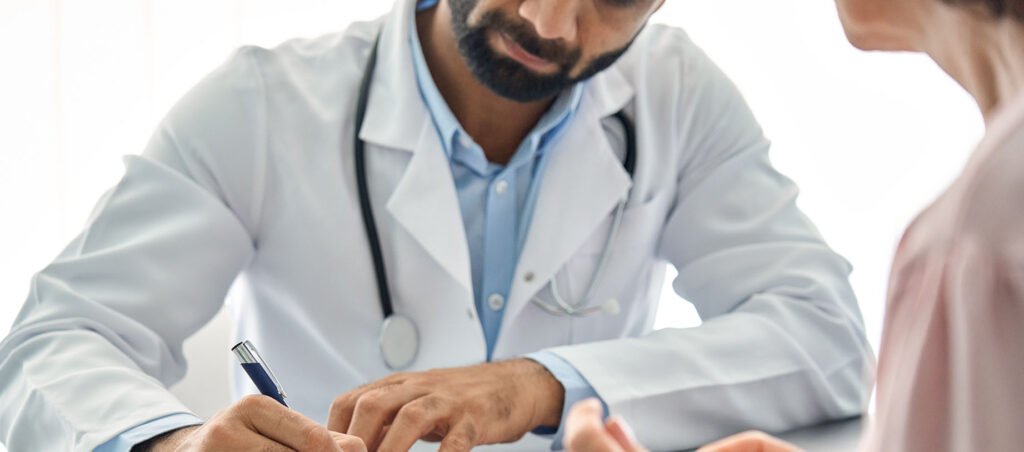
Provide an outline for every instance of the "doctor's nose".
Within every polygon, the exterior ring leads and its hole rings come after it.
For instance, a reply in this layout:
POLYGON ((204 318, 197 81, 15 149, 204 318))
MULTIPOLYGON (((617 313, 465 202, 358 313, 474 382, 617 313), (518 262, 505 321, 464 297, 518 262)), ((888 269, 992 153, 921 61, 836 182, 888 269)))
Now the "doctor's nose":
POLYGON ((579 0, 526 0, 520 5, 519 14, 533 25, 539 37, 548 40, 561 40, 565 42, 573 42, 576 38, 579 7, 579 0))

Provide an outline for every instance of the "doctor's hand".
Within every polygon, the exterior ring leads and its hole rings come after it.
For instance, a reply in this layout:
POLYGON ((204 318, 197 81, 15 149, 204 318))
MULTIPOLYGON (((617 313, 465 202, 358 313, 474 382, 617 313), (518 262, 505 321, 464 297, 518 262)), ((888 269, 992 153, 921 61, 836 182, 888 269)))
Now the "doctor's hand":
POLYGON ((603 422, 603 409, 600 402, 596 399, 587 399, 574 404, 566 421, 564 444, 568 452, 642 452, 647 451, 636 440, 630 427, 620 418, 612 417, 607 422, 603 422))
POLYGON ((365 452, 366 448, 362 441, 358 438, 330 431, 323 426, 265 396, 253 395, 244 398, 200 426, 183 428, 133 447, 133 452, 142 451, 241 451, 258 450, 262 451, 365 452))
POLYGON ((557 426, 560 422, 564 391, 560 383, 540 364, 527 358, 467 367, 412 373, 399 373, 358 388, 335 399, 330 409, 328 427, 331 431, 344 432, 361 438, 371 451, 407 451, 417 440, 440 441, 440 452, 469 451, 473 446, 516 441, 527 433, 541 426, 557 426))

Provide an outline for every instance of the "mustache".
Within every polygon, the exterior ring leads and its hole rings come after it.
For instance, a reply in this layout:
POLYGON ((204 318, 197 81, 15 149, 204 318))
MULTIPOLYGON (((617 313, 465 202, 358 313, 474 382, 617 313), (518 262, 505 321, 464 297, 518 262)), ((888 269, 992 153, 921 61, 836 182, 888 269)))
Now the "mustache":
POLYGON ((475 29, 488 29, 505 34, 524 50, 545 60, 553 62, 566 69, 573 67, 580 60, 581 52, 580 48, 571 48, 567 46, 560 40, 545 40, 536 35, 532 26, 524 22, 512 20, 506 17, 500 11, 494 10, 484 14, 475 29))

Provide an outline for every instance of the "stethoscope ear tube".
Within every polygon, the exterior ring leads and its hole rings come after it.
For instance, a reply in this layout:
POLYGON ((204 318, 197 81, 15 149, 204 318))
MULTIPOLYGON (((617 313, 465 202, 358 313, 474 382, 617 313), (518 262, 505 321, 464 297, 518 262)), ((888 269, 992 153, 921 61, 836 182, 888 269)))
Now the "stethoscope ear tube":
MULTIPOLYGON (((539 296, 534 296, 531 300, 534 304, 550 314, 577 317, 582 317, 600 314, 612 316, 618 315, 621 310, 621 303, 616 299, 609 299, 600 305, 591 305, 595 290, 607 267, 612 247, 619 234, 619 228, 622 221, 629 196, 628 195, 616 206, 611 226, 595 271, 581 299, 575 303, 571 303, 562 298, 560 291, 557 277, 553 278, 548 287, 554 304, 544 301, 539 296)), ((636 160, 636 139, 635 127, 624 111, 620 110, 614 116, 620 123, 623 129, 626 147, 623 165, 631 180, 634 179, 636 160)))

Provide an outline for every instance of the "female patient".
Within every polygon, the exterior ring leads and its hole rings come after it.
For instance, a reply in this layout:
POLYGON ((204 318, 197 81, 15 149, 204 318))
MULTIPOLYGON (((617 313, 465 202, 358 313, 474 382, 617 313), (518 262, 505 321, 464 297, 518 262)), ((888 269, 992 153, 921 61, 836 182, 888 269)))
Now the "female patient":
MULTIPOLYGON (((878 373, 877 406, 864 445, 869 451, 1009 451, 1024 448, 1024 0, 837 0, 846 33, 854 45, 865 50, 909 50, 925 52, 974 96, 985 118, 987 134, 956 182, 910 226, 899 245, 891 279, 878 373)), ((571 451, 640 451, 621 422, 600 423, 601 408, 594 400, 580 403, 570 416, 566 442, 571 451)), ((760 433, 729 438, 705 448, 714 451, 785 451, 791 448, 760 433)))

